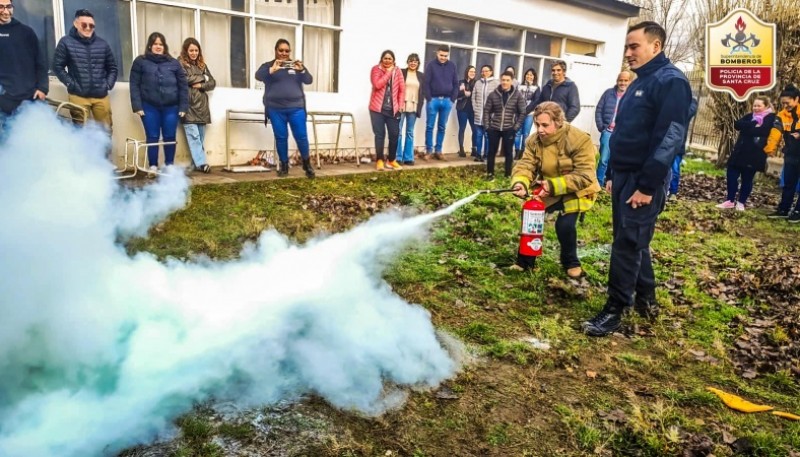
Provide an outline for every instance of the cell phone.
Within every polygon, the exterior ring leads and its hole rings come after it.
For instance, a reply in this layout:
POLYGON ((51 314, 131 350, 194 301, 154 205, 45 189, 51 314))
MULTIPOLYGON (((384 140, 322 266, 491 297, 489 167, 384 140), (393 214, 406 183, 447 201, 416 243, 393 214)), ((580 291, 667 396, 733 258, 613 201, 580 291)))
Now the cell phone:
POLYGON ((281 65, 282 68, 289 69, 293 69, 295 65, 295 61, 283 61, 281 65))

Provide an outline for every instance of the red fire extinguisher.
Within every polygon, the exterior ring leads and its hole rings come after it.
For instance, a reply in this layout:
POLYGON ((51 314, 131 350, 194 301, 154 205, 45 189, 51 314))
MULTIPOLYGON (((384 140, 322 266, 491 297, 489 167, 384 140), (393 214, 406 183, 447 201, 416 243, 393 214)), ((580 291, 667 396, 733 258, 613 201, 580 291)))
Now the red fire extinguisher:
POLYGON ((528 200, 523 204, 521 212, 521 227, 519 245, 519 256, 521 261, 530 260, 533 264, 534 258, 542 255, 543 247, 543 240, 545 217, 545 204, 538 196, 538 189, 533 194, 532 198, 528 200))

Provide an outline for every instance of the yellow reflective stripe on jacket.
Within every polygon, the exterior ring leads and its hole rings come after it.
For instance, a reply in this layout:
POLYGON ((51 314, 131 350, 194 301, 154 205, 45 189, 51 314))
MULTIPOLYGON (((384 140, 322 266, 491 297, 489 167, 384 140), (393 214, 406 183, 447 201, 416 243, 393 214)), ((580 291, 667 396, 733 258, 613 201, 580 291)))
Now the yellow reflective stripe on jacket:
POLYGON ((567 193, 567 185, 566 178, 562 176, 558 176, 560 177, 552 178, 548 179, 550 186, 550 193, 555 196, 559 195, 563 195, 567 193))
POLYGON ((587 198, 577 198, 563 201, 564 209, 564 213, 587 212, 593 206, 594 200, 587 198))

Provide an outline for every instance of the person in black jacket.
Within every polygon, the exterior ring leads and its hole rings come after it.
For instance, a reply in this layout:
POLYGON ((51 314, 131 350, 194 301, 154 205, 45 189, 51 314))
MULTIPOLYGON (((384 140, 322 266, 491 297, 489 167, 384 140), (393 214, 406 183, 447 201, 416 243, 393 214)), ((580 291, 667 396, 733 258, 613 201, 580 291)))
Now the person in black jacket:
POLYGON ((775 115, 772 111, 770 100, 767 96, 757 96, 753 102, 752 111, 734 123, 734 128, 740 133, 727 163, 727 200, 715 207, 722 209, 735 209, 741 211, 745 211, 745 205, 753 187, 753 182, 756 172, 765 170, 767 156, 764 151, 769 133, 775 121, 775 115), (741 186, 738 184, 741 177, 741 186))
MULTIPOLYGON (((163 138, 164 146, 165 166, 173 165, 176 147, 175 143, 178 120, 185 115, 189 106, 189 95, 186 75, 180 63, 170 55, 164 35, 154 31, 148 38, 145 54, 137 57, 132 64, 130 75, 130 96, 133 111, 140 116, 145 130, 147 143, 156 143, 163 138)), ((150 176, 154 177, 158 169, 158 145, 148 146, 148 162, 150 166, 150 176)))
POLYGON ((190 37, 184 40, 179 60, 187 76, 187 83, 189 87, 190 102, 188 111, 183 118, 184 129, 195 170, 210 173, 210 168, 206 160, 206 153, 204 148, 205 126, 211 123, 208 92, 213 91, 216 86, 216 82, 209 70, 203 56, 200 44, 195 38, 190 37))
POLYGON ((474 113, 472 103, 472 94, 476 81, 476 70, 474 66, 470 65, 465 70, 464 78, 459 83, 459 92, 456 103, 456 110, 459 127, 458 134, 459 149, 458 153, 459 157, 466 157, 466 153, 464 149, 464 136, 467 125, 469 124, 472 134, 472 157, 477 157, 476 145, 477 143, 477 134, 474 123, 474 113))
POLYGON ((620 328, 623 311, 631 306, 641 316, 651 318, 658 314, 655 290, 656 286, 651 259, 650 246, 657 218, 664 207, 668 173, 675 156, 684 140, 688 124, 688 108, 693 98, 687 77, 664 56, 663 47, 666 40, 666 32, 658 23, 645 21, 628 28, 625 45, 625 58, 637 77, 628 88, 619 105, 614 133, 610 140, 611 156, 609 165, 612 179, 606 182, 606 189, 612 192, 613 237, 608 282, 608 297, 604 308, 593 318, 583 323, 583 331, 590 336, 605 336, 620 328))
POLYGON ((527 112, 532 112, 536 105, 545 101, 552 101, 557 103, 565 113, 568 122, 572 122, 578 115, 580 111, 580 101, 578 89, 574 82, 566 77, 567 66, 566 62, 562 60, 558 60, 551 65, 551 73, 552 79, 547 82, 542 88, 539 97, 531 102, 527 108, 527 112))
POLYGON ((13 114, 22 102, 29 100, 44 100, 49 89, 46 60, 44 55, 39 50, 38 39, 34 31, 28 26, 13 18, 14 6, 12 0, 0 0, 0 63, 0 119, 0 132, 2 132, 6 118, 13 114))
MULTIPOLYGON (((53 70, 57 77, 67 88, 70 102, 82 107, 92 114, 95 121, 103 124, 110 130, 112 126, 112 117, 109 93, 116 83, 118 71, 116 60, 108 43, 95 33, 95 23, 93 14, 84 8, 76 11, 73 25, 68 34, 60 39, 55 51, 53 62, 53 70)), ((81 111, 72 112, 74 121, 81 123, 86 122, 81 111)))
POLYGON ((501 142, 505 160, 505 177, 510 178, 513 164, 514 144, 514 138, 522 123, 526 114, 526 106, 524 96, 513 86, 513 72, 505 71, 501 76, 499 86, 487 96, 484 108, 484 119, 489 139, 489 148, 487 152, 487 173, 486 180, 491 182, 494 178, 495 158, 501 142))

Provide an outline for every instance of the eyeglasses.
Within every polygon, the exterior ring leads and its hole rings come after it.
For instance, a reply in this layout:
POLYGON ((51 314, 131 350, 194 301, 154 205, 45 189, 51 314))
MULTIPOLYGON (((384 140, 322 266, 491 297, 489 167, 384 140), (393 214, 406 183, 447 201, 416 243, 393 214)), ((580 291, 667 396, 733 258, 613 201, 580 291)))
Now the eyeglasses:
POLYGON ((11 11, 15 8, 14 7, 13 4, 10 4, 6 5, 0 5, 0 11, 6 10, 11 11))

